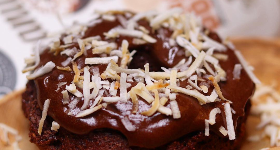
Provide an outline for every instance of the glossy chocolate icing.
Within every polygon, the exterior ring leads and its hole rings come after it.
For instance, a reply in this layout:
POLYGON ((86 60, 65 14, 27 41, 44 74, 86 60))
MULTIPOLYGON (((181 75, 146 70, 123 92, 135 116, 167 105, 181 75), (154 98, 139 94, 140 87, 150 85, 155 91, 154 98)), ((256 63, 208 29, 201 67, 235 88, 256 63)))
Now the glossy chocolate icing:
MULTIPOLYGON (((58 90, 58 83, 66 81, 68 86, 73 80, 74 72, 63 71, 55 68, 53 71, 35 79, 39 104, 42 110, 45 99, 51 100, 48 112, 49 115, 64 128, 73 133, 80 134, 85 134, 95 129, 106 128, 117 130, 124 134, 129 142, 130 146, 135 146, 149 148, 154 148, 166 144, 187 134, 192 132, 205 130, 205 119, 209 119, 209 112, 214 108, 220 108, 222 113, 217 115, 216 122, 212 127, 210 124, 210 130, 219 135, 223 136, 219 131, 220 126, 227 128, 223 105, 224 101, 209 103, 204 105, 200 105, 197 99, 183 94, 177 94, 176 100, 178 103, 181 114, 181 119, 173 119, 172 116, 167 116, 158 112, 150 117, 144 116, 139 113, 150 108, 151 105, 140 99, 139 104, 139 111, 136 115, 131 113, 132 107, 132 101, 126 103, 120 102, 108 104, 107 109, 103 108, 92 114, 83 118, 77 118, 68 114, 69 111, 68 106, 63 104, 61 91, 65 89, 65 84, 58 90), (121 121, 122 117, 128 117, 131 122, 137 127, 136 131, 127 131, 121 121)), ((153 32, 149 26, 149 22, 143 19, 137 22, 149 29, 151 36, 157 39, 156 44, 151 44, 137 45, 132 43, 132 38, 122 36, 111 41, 115 41, 120 46, 123 39, 129 40, 129 50, 138 50, 128 68, 143 68, 145 63, 150 63, 150 71, 161 71, 160 67, 165 67, 170 68, 177 64, 182 59, 186 57, 182 48, 178 46, 170 46, 169 42, 169 38, 172 32, 165 28, 161 28, 153 32)), ((253 94, 255 86, 243 68, 239 80, 233 80, 233 69, 235 64, 240 63, 232 50, 228 48, 224 53, 228 55, 228 59, 220 62, 221 67, 227 72, 226 82, 219 82, 224 97, 232 101, 231 107, 237 112, 233 116, 234 126, 236 126, 238 118, 244 115, 244 108, 248 100, 253 94)), ((83 38, 99 35, 104 39, 103 33, 108 31, 112 28, 121 24, 117 20, 112 22, 104 21, 88 28, 83 38)), ((40 55, 41 61, 39 67, 45 64, 49 61, 53 61, 57 66, 61 66, 61 63, 67 59, 66 55, 55 55, 47 49, 40 55)), ((76 59, 79 69, 85 67, 84 62, 86 57, 99 56, 91 54, 91 50, 87 50, 87 56, 83 55, 76 59)), ((77 104, 78 107, 72 111, 74 115, 78 113, 83 103, 82 97, 77 104)), ((211 32, 208 36, 216 41, 220 42, 219 36, 211 32)), ((107 65, 93 65, 90 67, 98 67, 101 74, 105 69, 107 65)), ((185 87, 188 83, 185 81, 181 81, 180 86, 185 87)), ((206 95, 210 95, 213 89, 211 87, 206 95)), ((71 101, 75 97, 70 94, 71 101)), ((137 83, 131 83, 134 87, 137 83)), ((209 84, 212 82, 206 79, 209 84)), ((72 68, 71 64, 68 65, 72 68)))

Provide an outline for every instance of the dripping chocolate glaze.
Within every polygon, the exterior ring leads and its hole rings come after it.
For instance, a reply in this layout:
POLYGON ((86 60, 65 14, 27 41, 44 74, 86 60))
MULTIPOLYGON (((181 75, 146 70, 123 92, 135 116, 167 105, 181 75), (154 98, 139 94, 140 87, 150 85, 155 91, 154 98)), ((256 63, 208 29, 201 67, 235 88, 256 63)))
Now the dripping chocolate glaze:
MULTIPOLYGON (((39 104, 42 110, 45 99, 51 99, 48 115, 50 116, 64 128, 73 133, 80 134, 85 134, 93 130, 103 128, 108 128, 119 131, 126 136, 130 146, 136 146, 148 148, 154 148, 166 144, 187 134, 192 132, 205 130, 205 119, 209 119, 209 112, 214 108, 220 108, 222 113, 217 115, 216 124, 210 126, 210 130, 223 137, 219 131, 219 126, 227 127, 226 123, 223 102, 217 102, 200 105, 197 99, 183 94, 177 94, 176 100, 178 103, 181 114, 181 119, 173 119, 172 116, 167 116, 157 112, 151 117, 144 116, 138 113, 147 110, 152 106, 143 100, 139 99, 139 111, 136 115, 131 113, 132 107, 132 102, 123 103, 121 102, 108 104, 107 108, 103 108, 92 114, 83 118, 77 118, 68 114, 69 110, 68 106, 62 103, 63 100, 61 92, 68 85, 73 81, 74 72, 63 71, 55 68, 53 71, 35 79, 39 104), (135 125, 136 131, 127 131, 121 121, 122 117, 128 117, 131 122, 135 125), (67 84, 58 89, 58 83, 67 81, 67 84)), ((168 41, 172 32, 164 28, 160 28, 153 33, 147 20, 139 20, 139 24, 146 27, 150 32, 151 36, 158 40, 155 44, 136 45, 132 43, 132 38, 123 36, 109 41, 114 41, 120 46, 123 39, 129 40, 129 50, 138 50, 128 68, 143 68, 144 64, 150 63, 150 71, 161 71, 160 67, 172 67, 185 57, 183 49, 178 46, 170 46, 168 41)), ((229 55, 226 61, 220 61, 220 65, 227 72, 227 80, 223 82, 219 82, 224 97, 232 101, 231 107, 237 112, 233 116, 234 126, 236 127, 238 118, 244 115, 244 108, 248 100, 252 95, 256 86, 242 68, 240 80, 233 80, 233 71, 234 65, 240 63, 232 50, 228 49, 224 54, 229 55)), ((121 24, 117 21, 110 22, 104 21, 88 28, 83 38, 99 35, 105 40, 103 34, 113 28, 121 24)), ((61 66, 61 62, 65 61, 68 56, 59 54, 56 56, 47 49, 40 55, 41 61, 39 67, 45 64, 49 61, 53 61, 57 66, 61 66)), ((85 66, 84 62, 86 57, 92 57, 97 56, 92 54, 91 50, 87 50, 87 56, 83 55, 75 60, 80 70, 85 66)), ((79 112, 83 102, 83 98, 80 98, 76 108, 71 112, 75 115, 79 112)), ((101 74, 105 69, 107 65, 92 65, 91 68, 98 67, 101 74)), ((208 36, 216 41, 220 42, 219 36, 211 32, 208 36)), ((185 81, 180 83, 180 86, 185 87, 188 83, 185 81)), ((210 88, 207 94, 208 96, 212 92, 213 88, 210 88)), ((71 102, 75 97, 70 94, 71 102)), ((138 83, 134 82, 131 86, 134 86, 138 83)), ((104 96, 108 96, 105 92, 104 96)), ((71 64, 68 65, 72 68, 71 64)))

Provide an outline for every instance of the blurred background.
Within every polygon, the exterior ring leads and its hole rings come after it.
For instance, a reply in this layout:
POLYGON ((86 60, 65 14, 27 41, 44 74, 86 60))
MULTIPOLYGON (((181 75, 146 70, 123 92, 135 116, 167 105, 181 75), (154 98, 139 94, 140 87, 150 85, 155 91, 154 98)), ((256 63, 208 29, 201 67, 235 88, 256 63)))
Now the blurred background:
POLYGON ((271 38, 278 38, 280 35, 280 0, 0 0, 0 97, 12 91, 24 88, 27 80, 21 70, 25 67, 24 58, 30 56, 33 47, 36 41, 42 38, 47 37, 62 31, 76 22, 85 23, 94 17, 94 12, 113 9, 122 10, 127 9, 136 12, 151 10, 163 11, 169 8, 176 7, 181 7, 187 12, 191 12, 201 17, 204 24, 209 28, 218 32, 223 38, 232 37, 248 37, 271 38))

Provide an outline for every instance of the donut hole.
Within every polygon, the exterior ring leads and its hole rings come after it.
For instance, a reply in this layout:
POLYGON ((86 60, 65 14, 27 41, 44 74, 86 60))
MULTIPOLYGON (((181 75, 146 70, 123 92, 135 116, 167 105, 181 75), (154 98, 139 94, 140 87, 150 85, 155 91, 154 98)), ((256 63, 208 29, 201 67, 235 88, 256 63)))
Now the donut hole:
POLYGON ((159 71, 164 71, 161 68, 162 66, 157 59, 152 53, 150 49, 152 48, 146 46, 142 46, 142 47, 135 48, 136 52, 137 51, 134 55, 133 58, 128 67, 130 69, 139 69, 139 68, 144 70, 144 65, 148 63, 149 63, 149 70, 150 72, 159 71))

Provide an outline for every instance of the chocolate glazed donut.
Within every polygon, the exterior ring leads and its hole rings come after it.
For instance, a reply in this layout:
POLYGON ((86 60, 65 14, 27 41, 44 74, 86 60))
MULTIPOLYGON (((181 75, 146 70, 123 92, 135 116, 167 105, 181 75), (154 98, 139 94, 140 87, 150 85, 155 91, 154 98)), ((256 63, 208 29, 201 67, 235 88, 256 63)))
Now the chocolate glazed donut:
MULTIPOLYGON (((244 124, 250 107, 249 100, 255 90, 255 85, 244 69, 239 69, 238 80, 235 77, 236 64, 241 64, 234 50, 224 45, 218 35, 205 29, 197 22, 190 27, 189 37, 185 37, 192 45, 182 46, 178 38, 185 33, 171 27, 170 18, 180 19, 173 14, 164 19, 158 27, 152 23, 160 14, 148 15, 135 21, 138 15, 127 12, 111 12, 102 14, 77 35, 72 32, 63 34, 59 40, 54 42, 52 47, 45 49, 40 55, 40 61, 33 74, 39 69, 44 67, 48 62, 53 62, 56 66, 52 70, 29 81, 27 85, 27 90, 23 95, 23 109, 31 124, 31 140, 43 149, 73 149, 77 148, 90 149, 148 149, 152 148, 165 149, 186 149, 193 148, 233 149, 240 147, 244 132, 244 124), (84 91, 87 69, 92 83, 96 74, 104 82, 103 87, 98 89, 104 92, 99 94, 103 99, 94 107, 101 106, 95 112, 79 117, 86 110, 92 110, 94 103, 98 96, 89 100, 85 108, 86 97, 84 91), (149 103, 141 94, 137 95, 137 109, 135 113, 135 104, 132 99, 131 92, 143 82, 147 89, 154 87, 148 83, 147 75, 151 78, 151 82, 155 85, 161 85, 164 90, 159 88, 150 90, 150 95, 155 99, 153 103, 149 103), (121 90, 123 73, 127 77, 132 76, 127 70, 138 70, 144 74, 141 80, 136 77, 125 81, 129 97, 124 102, 121 98, 123 97, 121 90), (158 104, 173 112, 165 114, 158 110, 150 115, 143 113, 154 107, 158 95, 160 99, 166 97, 166 104, 158 104), (94 52, 95 48, 86 44, 87 39, 93 41, 102 41, 114 44, 102 52, 94 52), (47 112, 47 118, 44 123, 42 135, 37 132, 41 115, 46 100, 51 100, 47 112), (131 58, 123 68, 127 71, 116 71, 115 77, 108 77, 108 70, 116 65, 121 69, 125 54, 131 58), (180 73, 190 69, 202 55, 204 59, 190 76, 180 77, 180 73), (101 63, 88 63, 89 58, 109 58, 118 58, 115 62, 101 63), (125 24, 129 25, 134 18, 134 30, 141 31, 141 36, 127 34, 125 24), (201 94, 202 98, 187 94, 172 86, 174 79, 171 73, 175 74, 175 85, 181 88, 201 94), (232 127, 235 134, 233 139, 229 139, 232 134, 227 123, 229 111, 232 116, 232 127), (212 53, 202 44, 207 42, 217 47, 212 53), (50 130, 53 120, 61 126, 58 131, 50 130), (207 56, 219 61, 217 66, 207 62, 207 56), (128 52, 114 55, 113 53, 118 51, 123 52, 125 47, 125 40, 128 44, 128 52), (77 67, 82 85, 73 81, 77 75, 77 67), (178 112, 174 111, 174 100, 179 110, 179 116, 173 115, 178 112), (76 93, 68 89, 71 84, 76 85, 76 93), (183 68, 177 67, 183 61, 190 64, 183 68), (217 110, 214 117, 214 123, 210 120, 212 111, 217 110), (113 82, 116 90, 113 96, 110 90, 113 82), (62 91, 67 91, 69 98, 67 103, 62 91), (163 75, 161 77, 153 76, 151 72, 156 72, 163 75), (121 99, 113 102, 107 97, 117 97, 114 99, 121 99), (195 42, 193 36, 195 32, 199 33, 195 42), (216 97, 210 102, 212 94, 216 92, 216 97), (198 53, 193 52, 187 48, 196 49, 198 53), (82 51, 84 45, 84 51, 80 56, 76 55, 82 51), (224 76, 217 77, 219 73, 223 72, 224 76), (145 64, 149 64, 148 73, 145 64), (59 67, 66 63, 71 59, 65 66, 59 67), (78 96, 77 92, 85 96, 78 96), (171 77, 162 77, 167 74, 171 77), (212 69, 215 74, 210 74, 212 69), (116 87, 118 82, 121 87, 116 87), (108 82, 107 91, 105 86, 108 82), (226 110, 229 105, 230 111, 226 110), (206 128, 207 123, 210 131, 206 128), (225 147, 232 144, 232 147, 225 147), (60 43, 56 47, 55 43, 60 43), (207 100, 203 101, 204 96, 207 100)), ((94 83, 90 93, 94 93, 95 87, 94 83)), ((178 13, 177 11, 171 10, 169 12, 178 13)))

